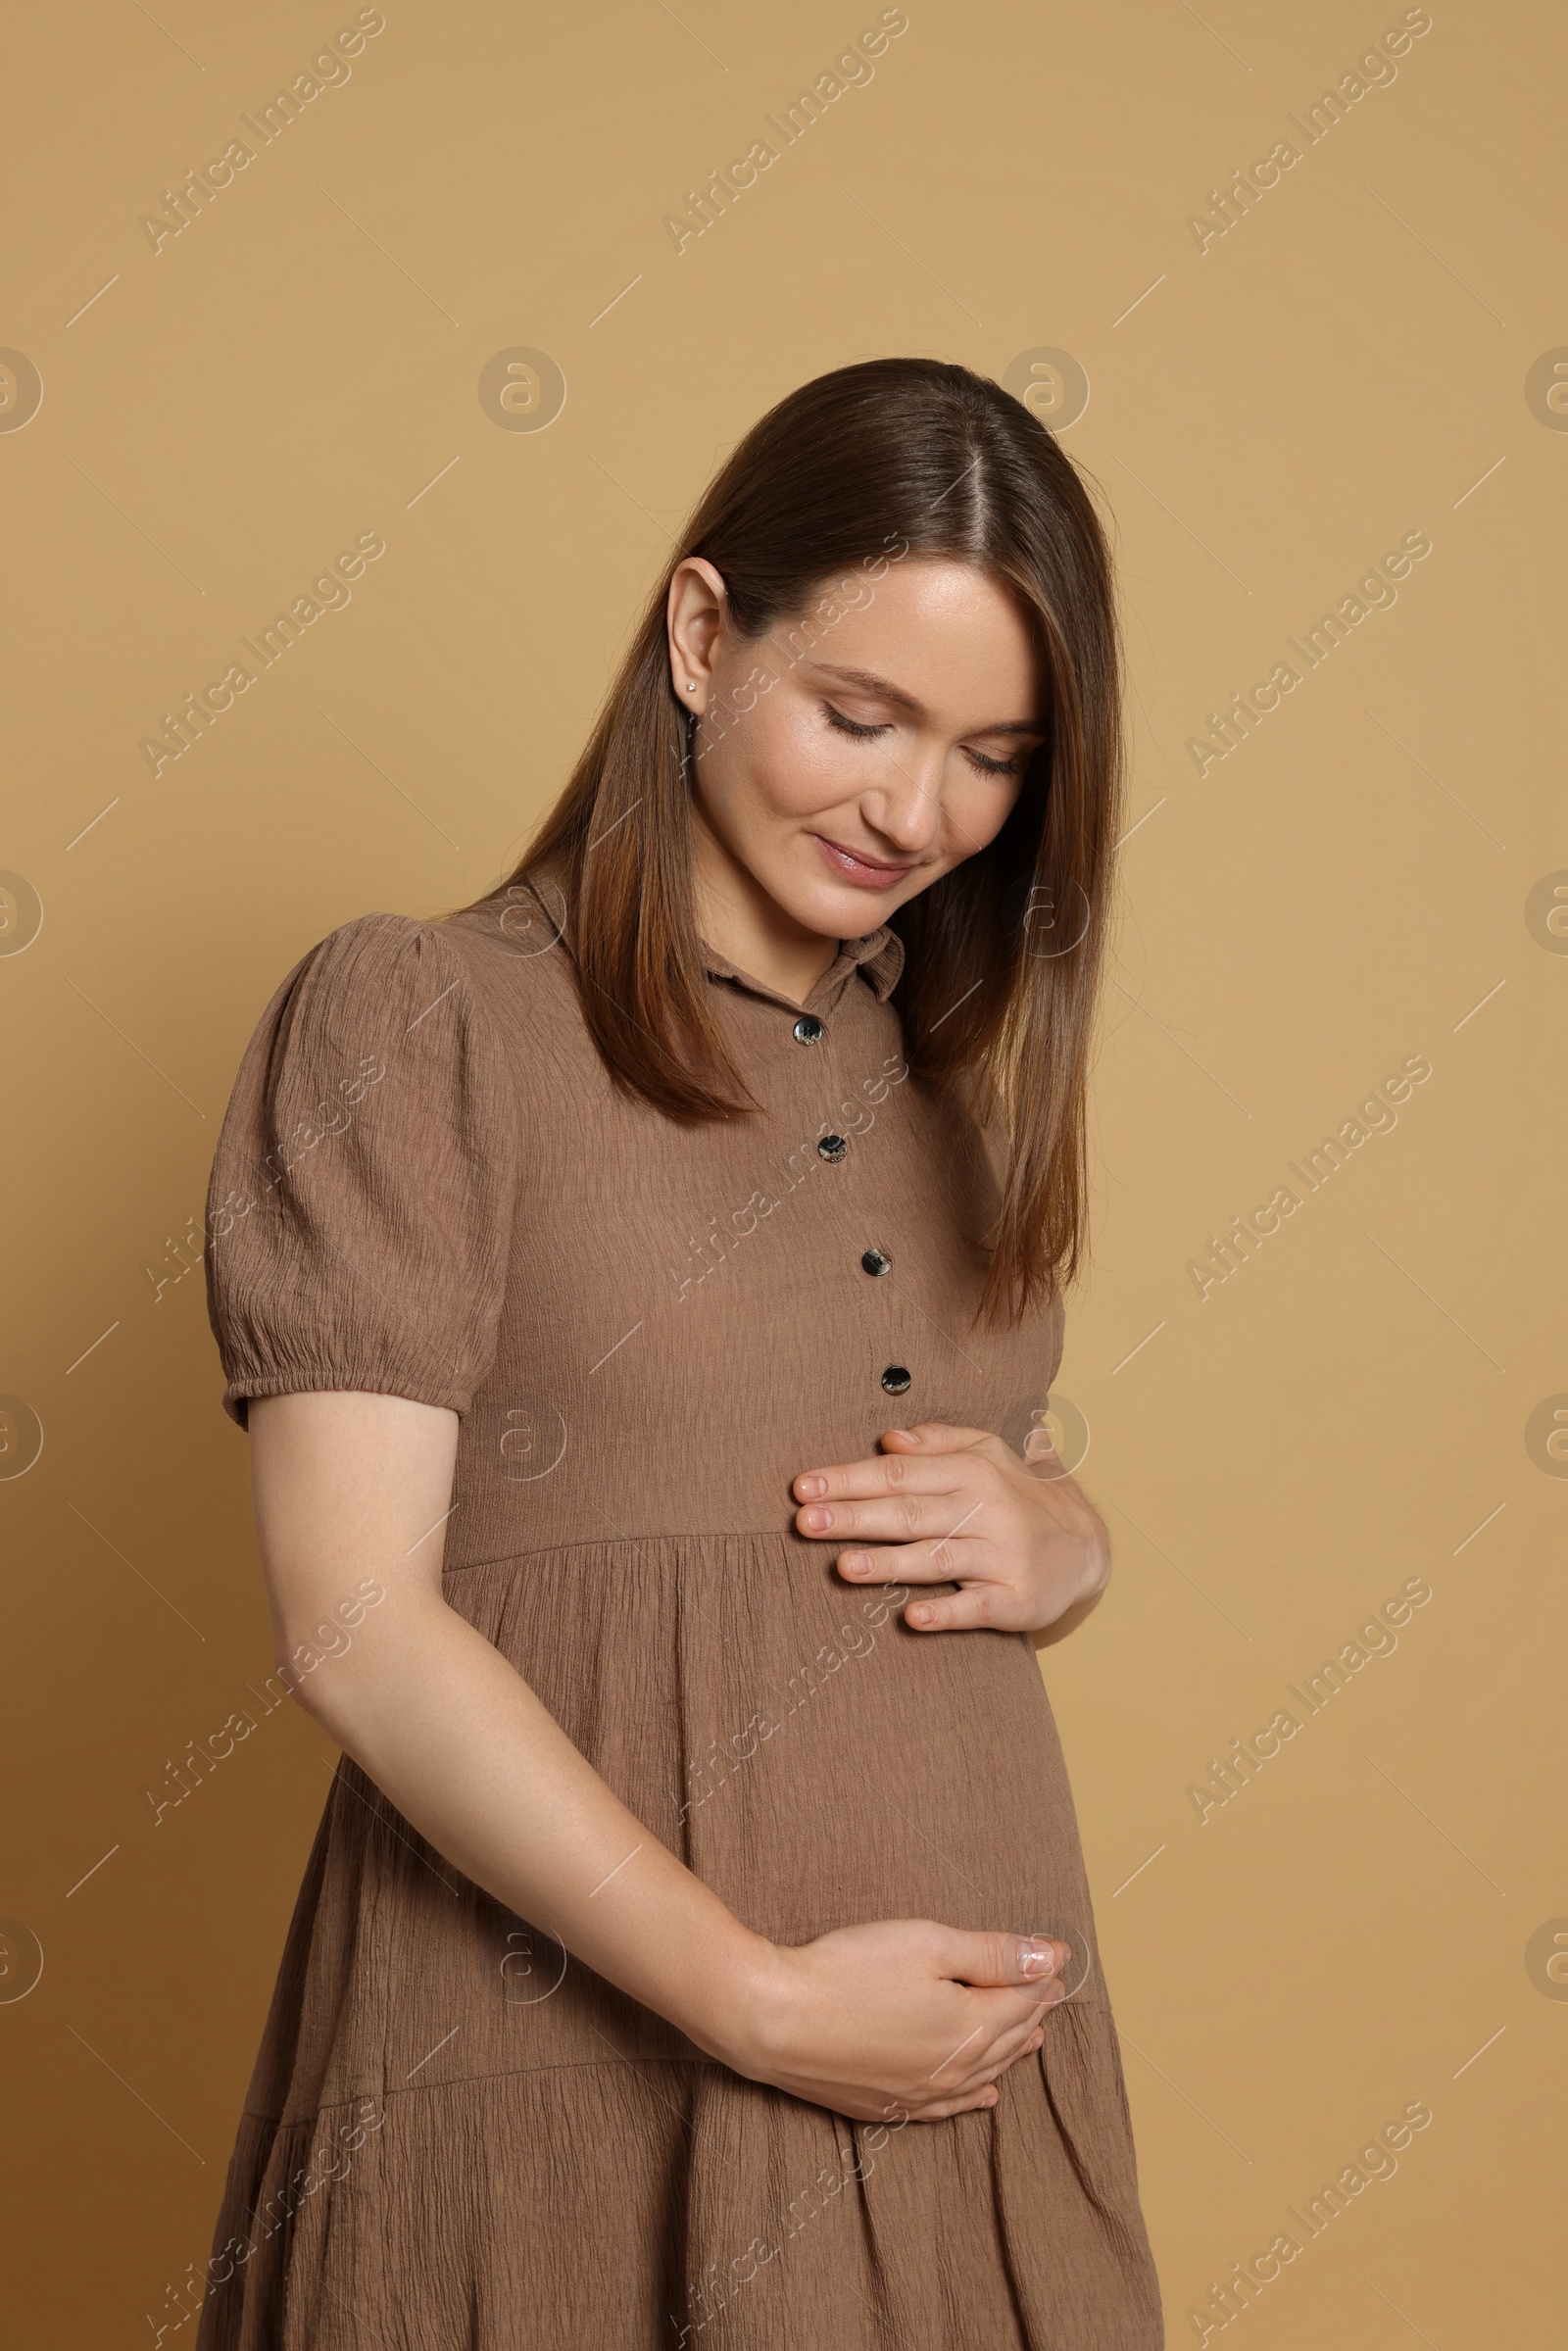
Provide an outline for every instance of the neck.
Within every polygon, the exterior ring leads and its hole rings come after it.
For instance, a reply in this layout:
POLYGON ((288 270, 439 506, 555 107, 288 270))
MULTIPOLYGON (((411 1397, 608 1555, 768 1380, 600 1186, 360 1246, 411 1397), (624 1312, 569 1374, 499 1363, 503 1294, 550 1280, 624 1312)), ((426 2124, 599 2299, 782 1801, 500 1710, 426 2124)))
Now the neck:
POLYGON ((695 811, 694 891, 698 931, 709 946, 757 980, 801 1004, 837 956, 840 943, 806 928, 782 908, 709 828, 699 809, 695 811))

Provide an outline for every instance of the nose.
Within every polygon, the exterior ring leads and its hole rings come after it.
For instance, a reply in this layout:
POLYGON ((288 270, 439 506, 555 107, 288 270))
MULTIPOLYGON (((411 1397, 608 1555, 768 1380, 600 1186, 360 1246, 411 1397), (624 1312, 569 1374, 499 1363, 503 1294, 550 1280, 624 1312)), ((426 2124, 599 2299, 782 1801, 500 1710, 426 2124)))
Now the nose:
POLYGON ((861 809, 867 823, 906 856, 919 856, 935 842, 942 831, 944 763, 940 749, 926 757, 916 753, 900 759, 878 785, 861 795, 861 809))

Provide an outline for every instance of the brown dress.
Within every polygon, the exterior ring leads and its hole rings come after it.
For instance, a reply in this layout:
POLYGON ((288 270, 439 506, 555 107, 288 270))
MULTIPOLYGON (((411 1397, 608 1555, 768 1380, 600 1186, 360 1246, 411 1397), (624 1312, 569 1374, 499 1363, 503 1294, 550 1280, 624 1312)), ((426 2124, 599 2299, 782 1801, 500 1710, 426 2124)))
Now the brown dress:
POLYGON ((710 954, 713 1000, 760 1113, 686 1129, 612 1091, 585 1030, 548 882, 439 922, 374 913, 335 931, 283 981, 246 1053, 220 1144, 211 1191, 210 1304, 237 1421, 254 1396, 367 1389, 451 1408, 462 1416, 444 1594, 513 1663, 625 1804, 753 1928, 785 1944, 877 1917, 1053 1933, 1073 1942, 1072 1996, 1046 2017, 1044 2046, 1003 2076, 999 2105, 934 2124, 858 2124, 734 2074, 481 1890, 415 1831, 349 1758, 339 1764, 300 1891, 230 2166, 198 2336, 200 2351, 1152 2351, 1163 2340, 1118 2057, 1063 1759, 1032 1643, 1016 1633, 911 1634, 884 1593, 839 1580, 831 1548, 793 1532, 790 1482, 804 1468, 871 1455, 885 1427, 940 1418, 1022 1439, 1060 1360, 1060 1300, 1009 1332, 972 1323, 994 1179, 987 1144, 907 1073, 895 997, 904 948, 888 928, 847 943, 803 1008, 710 954))

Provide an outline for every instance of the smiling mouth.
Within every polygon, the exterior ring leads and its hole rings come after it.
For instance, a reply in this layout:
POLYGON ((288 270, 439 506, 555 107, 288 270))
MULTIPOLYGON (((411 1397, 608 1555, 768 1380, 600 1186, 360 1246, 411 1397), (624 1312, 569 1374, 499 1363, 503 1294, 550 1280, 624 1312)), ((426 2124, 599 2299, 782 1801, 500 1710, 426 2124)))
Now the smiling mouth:
POLYGON ((812 835, 831 869, 843 878, 867 886, 887 888, 916 868, 914 862, 891 863, 850 850, 824 836, 812 835))

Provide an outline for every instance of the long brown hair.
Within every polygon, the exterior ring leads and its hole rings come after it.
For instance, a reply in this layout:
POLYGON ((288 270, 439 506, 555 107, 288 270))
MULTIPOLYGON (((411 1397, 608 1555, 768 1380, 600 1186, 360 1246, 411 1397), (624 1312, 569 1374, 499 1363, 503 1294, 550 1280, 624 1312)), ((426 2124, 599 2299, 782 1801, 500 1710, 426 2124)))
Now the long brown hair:
POLYGON ((566 900, 564 922, 588 1029, 613 1082, 679 1123, 698 1123, 758 1109, 726 1053, 712 1013, 695 923, 689 713, 676 703, 665 637, 669 577, 686 556, 706 558, 726 582, 728 616, 744 643, 804 614, 824 585, 856 570, 873 578, 906 553, 973 564, 1011 588, 1035 621, 1046 662, 1049 727, 1009 817, 994 840, 893 914, 906 956, 895 997, 912 1074, 1003 1122, 1005 1168, 981 1311, 1015 1316, 1073 1279, 1086 1248, 1085 1097, 1091 1033, 1124 784, 1119 642, 1107 539, 1078 471, 1046 426, 996 383, 955 364, 892 357, 840 368, 791 392, 750 429, 706 491, 679 539, 574 772, 511 881, 549 875, 566 900))

